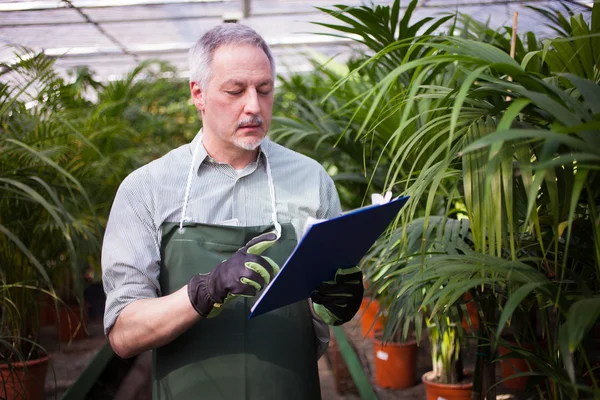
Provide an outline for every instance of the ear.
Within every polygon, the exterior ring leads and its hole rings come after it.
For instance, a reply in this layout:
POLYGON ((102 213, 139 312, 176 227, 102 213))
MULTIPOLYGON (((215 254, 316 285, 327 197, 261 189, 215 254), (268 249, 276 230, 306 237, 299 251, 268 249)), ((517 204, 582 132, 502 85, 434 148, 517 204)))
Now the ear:
POLYGON ((195 106, 200 112, 204 112, 205 107, 204 104, 204 99, 203 92, 200 86, 197 82, 191 80, 190 85, 190 89, 193 102, 195 106))

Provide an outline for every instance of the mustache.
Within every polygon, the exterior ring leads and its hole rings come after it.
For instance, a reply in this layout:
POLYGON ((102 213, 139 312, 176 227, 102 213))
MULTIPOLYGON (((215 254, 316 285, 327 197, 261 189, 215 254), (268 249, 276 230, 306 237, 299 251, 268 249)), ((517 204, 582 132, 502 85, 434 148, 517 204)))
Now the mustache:
POLYGON ((238 122, 237 127, 238 129, 241 128, 248 126, 253 126, 257 125, 261 126, 263 125, 263 121, 261 117, 259 116, 253 116, 242 120, 238 122))

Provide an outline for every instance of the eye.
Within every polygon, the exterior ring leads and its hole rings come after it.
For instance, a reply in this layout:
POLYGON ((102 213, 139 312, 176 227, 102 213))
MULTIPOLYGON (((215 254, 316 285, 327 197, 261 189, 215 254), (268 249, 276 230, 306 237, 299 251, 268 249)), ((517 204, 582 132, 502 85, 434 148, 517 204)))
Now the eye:
POLYGON ((258 91, 259 94, 264 95, 269 95, 272 91, 272 89, 270 88, 268 89, 262 89, 258 91))
POLYGON ((231 95, 238 95, 242 93, 244 91, 240 90, 234 90, 230 91, 227 91, 225 92, 231 95))

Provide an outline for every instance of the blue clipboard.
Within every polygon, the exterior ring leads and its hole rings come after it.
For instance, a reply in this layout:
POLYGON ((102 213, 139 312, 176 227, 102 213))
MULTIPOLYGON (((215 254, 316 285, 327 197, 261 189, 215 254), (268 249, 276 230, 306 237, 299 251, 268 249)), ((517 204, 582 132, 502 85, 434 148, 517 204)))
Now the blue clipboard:
POLYGON ((252 308, 249 319, 263 314, 278 308, 309 298, 312 292, 320 283, 333 279, 338 268, 346 268, 356 266, 397 215, 408 199, 407 195, 384 204, 367 206, 328 220, 314 224, 307 231, 273 281, 265 289, 252 308))

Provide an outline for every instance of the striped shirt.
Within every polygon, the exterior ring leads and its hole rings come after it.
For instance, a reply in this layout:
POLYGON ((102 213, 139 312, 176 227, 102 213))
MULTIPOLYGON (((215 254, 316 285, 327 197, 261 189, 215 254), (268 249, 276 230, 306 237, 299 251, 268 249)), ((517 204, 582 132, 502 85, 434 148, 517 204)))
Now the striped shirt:
MULTIPOLYGON (((309 158, 265 139, 256 161, 249 164, 241 171, 236 171, 228 164, 214 161, 200 145, 196 156, 185 221, 212 224, 231 224, 237 222, 241 227, 271 224, 272 208, 266 170, 265 156, 269 159, 275 190, 277 216, 280 223, 290 222, 295 227, 297 238, 301 237, 308 217, 323 219, 338 216, 341 212, 340 202, 333 181, 320 164, 309 158)), ((107 296, 104 320, 104 330, 107 335, 123 308, 135 300, 162 296, 159 283, 161 235, 161 227, 164 222, 180 222, 187 178, 194 150, 201 137, 200 132, 192 142, 171 151, 164 156, 136 170, 124 179, 117 192, 106 227, 102 252, 102 272, 104 288, 107 296)), ((329 328, 313 314, 313 319, 321 355, 329 340, 329 328)))

